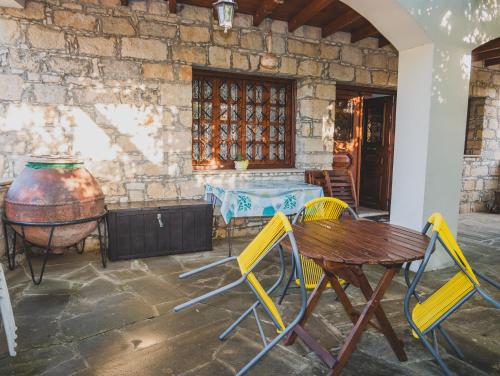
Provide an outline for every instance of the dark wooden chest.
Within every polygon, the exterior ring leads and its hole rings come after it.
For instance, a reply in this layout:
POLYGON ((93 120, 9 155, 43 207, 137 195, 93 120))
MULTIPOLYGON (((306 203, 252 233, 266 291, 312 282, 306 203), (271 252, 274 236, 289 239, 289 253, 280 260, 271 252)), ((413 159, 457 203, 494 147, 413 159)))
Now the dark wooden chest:
POLYGON ((166 255, 182 253, 212 250, 212 219, 213 209, 211 204, 202 200, 178 200, 173 201, 157 201, 121 204, 111 204, 107 206, 107 220, 109 236, 109 246, 108 253, 110 261, 166 255))

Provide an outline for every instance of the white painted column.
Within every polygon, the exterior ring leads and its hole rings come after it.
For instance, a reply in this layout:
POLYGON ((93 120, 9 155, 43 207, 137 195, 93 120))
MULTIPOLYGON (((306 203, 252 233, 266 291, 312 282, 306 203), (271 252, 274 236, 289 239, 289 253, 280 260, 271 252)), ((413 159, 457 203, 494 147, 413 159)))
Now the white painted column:
MULTIPOLYGON (((428 216, 436 211, 441 212, 445 217, 452 231, 456 233, 458 218, 460 192, 469 87, 470 58, 464 48, 453 46, 443 47, 431 43, 399 52, 398 90, 391 212, 391 222, 400 225, 420 230, 428 216)), ((436 254, 431 261, 430 268, 439 268, 452 264, 448 256, 436 254)))

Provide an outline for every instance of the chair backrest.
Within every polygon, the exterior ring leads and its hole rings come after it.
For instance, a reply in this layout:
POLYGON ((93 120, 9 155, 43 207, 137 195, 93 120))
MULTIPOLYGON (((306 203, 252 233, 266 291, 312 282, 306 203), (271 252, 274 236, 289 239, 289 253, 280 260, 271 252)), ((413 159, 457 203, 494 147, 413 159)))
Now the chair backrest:
POLYGON ((287 233, 292 235, 292 228, 288 219, 282 212, 278 212, 266 225, 254 239, 241 253, 237 259, 242 274, 247 274, 247 280, 259 297, 265 308, 273 319, 278 331, 285 330, 285 325, 281 316, 276 306, 264 288, 255 275, 251 270, 263 257, 277 245, 280 240, 284 238, 287 233))
POLYGON ((476 284, 479 284, 474 272, 464 255, 447 224, 442 214, 438 213, 433 213, 429 218, 427 222, 432 225, 432 232, 436 232, 443 243, 449 252, 450 255, 462 266, 469 276, 473 279, 476 284))
POLYGON ((325 183, 325 194, 328 196, 337 198, 345 202, 355 210, 358 208, 358 202, 352 174, 349 169, 334 169, 332 170, 324 170, 323 172, 325 183))
POLYGON ((317 185, 322 187, 325 195, 327 194, 326 191, 326 184, 324 176, 322 170, 306 170, 305 173, 305 182, 309 184, 317 185))
POLYGON ((348 204, 342 200, 332 197, 322 197, 311 200, 304 205, 304 209, 302 219, 305 222, 313 221, 334 219, 338 219, 344 211, 344 210, 348 208, 348 204))
POLYGON ((243 274, 246 273, 253 268, 253 266, 257 263, 284 237, 286 233, 292 232, 292 227, 287 217, 282 212, 278 212, 264 227, 259 233, 241 253, 237 258, 238 263, 243 274))

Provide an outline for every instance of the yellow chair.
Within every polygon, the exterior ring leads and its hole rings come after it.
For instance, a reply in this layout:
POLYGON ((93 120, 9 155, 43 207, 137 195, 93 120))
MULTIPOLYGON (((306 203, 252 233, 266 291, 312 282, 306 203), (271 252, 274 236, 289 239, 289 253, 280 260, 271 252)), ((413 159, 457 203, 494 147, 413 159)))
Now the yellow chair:
MULTIPOLYGON (((358 218, 356 213, 343 201, 333 197, 320 197, 307 202, 295 217, 293 223, 299 223, 324 220, 334 220, 340 218, 344 213, 349 212, 354 218, 358 218)), ((313 289, 316 287, 323 275, 323 269, 311 259, 301 256, 300 257, 306 289, 313 289)), ((293 277, 291 275, 280 298, 279 303, 281 303, 293 277)), ((346 285, 346 280, 338 279, 342 286, 346 285)), ((300 281, 297 277, 295 283, 300 287, 300 281)), ((329 282, 327 288, 331 287, 329 282)))
POLYGON ((263 350, 241 369, 237 375, 243 375, 263 357, 298 324, 305 311, 307 302, 307 294, 305 288, 301 287, 301 306, 297 315, 289 325, 285 324, 276 306, 270 296, 283 281, 285 271, 283 251, 280 244, 283 240, 288 239, 292 249, 292 257, 294 261, 295 272, 303 286, 303 276, 298 251, 292 229, 287 217, 279 211, 264 227, 249 245, 237 256, 229 257, 180 275, 180 278, 185 278, 231 261, 237 261, 241 274, 241 278, 220 288, 184 303, 174 308, 176 312, 184 309, 227 291, 246 282, 258 300, 220 335, 218 339, 223 340, 248 316, 253 312, 264 346, 263 350), (281 266, 281 273, 275 284, 267 290, 262 286, 254 272, 255 267, 274 249, 278 249, 281 266), (276 328, 278 335, 269 342, 265 336, 257 310, 259 305, 264 309, 276 328))
POLYGON ((422 232, 426 234, 432 226, 432 236, 423 260, 413 280, 409 279, 409 270, 411 263, 407 264, 405 271, 405 278, 409 288, 405 297, 404 304, 405 314, 412 329, 412 333, 416 338, 420 338, 426 347, 436 359, 446 375, 452 374, 439 354, 436 329, 440 332, 450 346, 460 358, 464 357, 461 351, 441 325, 444 320, 477 292, 496 307, 500 308, 500 304, 486 294, 481 288, 477 277, 481 278, 498 288, 498 284, 480 273, 474 271, 468 262, 452 234, 443 217, 440 213, 434 213, 429 218, 422 232), (459 271, 440 288, 424 299, 414 291, 435 248, 437 241, 441 244, 447 253, 453 260, 459 271), (413 296, 417 301, 410 314, 410 302, 413 296), (433 346, 426 338, 426 334, 432 334, 433 340, 433 346))

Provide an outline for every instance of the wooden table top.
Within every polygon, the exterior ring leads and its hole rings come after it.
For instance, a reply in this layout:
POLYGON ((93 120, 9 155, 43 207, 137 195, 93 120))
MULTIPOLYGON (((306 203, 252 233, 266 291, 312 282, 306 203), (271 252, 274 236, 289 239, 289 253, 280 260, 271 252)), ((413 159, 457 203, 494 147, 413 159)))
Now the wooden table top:
POLYGON ((299 252, 305 256, 323 262, 327 262, 358 265, 369 264, 385 264, 393 265, 416 260, 423 258, 429 242, 429 238, 417 231, 394 225, 365 220, 342 219, 340 220, 316 221, 293 225, 293 229, 299 252))

